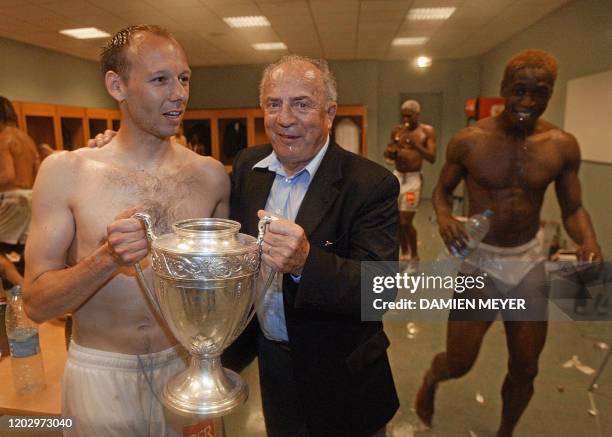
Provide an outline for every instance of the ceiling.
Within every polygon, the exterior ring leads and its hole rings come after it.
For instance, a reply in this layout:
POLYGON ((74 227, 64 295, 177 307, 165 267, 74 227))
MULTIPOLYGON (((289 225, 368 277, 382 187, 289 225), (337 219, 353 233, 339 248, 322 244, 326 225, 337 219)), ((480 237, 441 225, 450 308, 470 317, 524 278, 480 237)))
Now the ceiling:
POLYGON ((0 0, 0 36, 91 60, 97 60, 102 40, 77 40, 57 33, 61 28, 96 27, 112 34, 130 24, 158 24, 173 32, 184 47, 193 66, 268 63, 288 52, 330 59, 406 60, 420 54, 426 54, 434 59, 471 57, 482 54, 570 0, 0 0), (406 16, 409 9, 417 7, 435 7, 454 6, 458 9, 447 21, 408 21, 406 16), (221 18, 242 15, 265 15, 272 26, 260 28, 230 28, 221 18), (398 47, 390 45, 396 37, 429 37, 426 45, 398 47), (261 42, 284 42, 289 49, 278 51, 257 51, 250 45, 261 42))

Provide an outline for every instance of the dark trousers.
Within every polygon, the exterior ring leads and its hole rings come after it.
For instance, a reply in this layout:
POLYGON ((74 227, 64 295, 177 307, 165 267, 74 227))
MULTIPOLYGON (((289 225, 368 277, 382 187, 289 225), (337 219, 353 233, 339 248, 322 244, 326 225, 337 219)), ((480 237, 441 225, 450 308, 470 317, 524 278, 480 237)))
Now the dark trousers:
MULTIPOLYGON (((296 383, 293 372, 293 366, 290 355, 290 350, 287 345, 268 340, 260 332, 258 337, 260 386, 264 416, 268 437, 316 437, 309 434, 304 414, 304 409, 299 399, 296 383)), ((385 437, 386 426, 377 431, 371 437, 385 437)))
POLYGON ((259 332, 258 342, 259 350, 259 368, 261 395, 265 421, 268 437, 308 437, 308 433, 302 406, 299 400, 296 384, 293 373, 293 367, 288 346, 268 340, 259 332))

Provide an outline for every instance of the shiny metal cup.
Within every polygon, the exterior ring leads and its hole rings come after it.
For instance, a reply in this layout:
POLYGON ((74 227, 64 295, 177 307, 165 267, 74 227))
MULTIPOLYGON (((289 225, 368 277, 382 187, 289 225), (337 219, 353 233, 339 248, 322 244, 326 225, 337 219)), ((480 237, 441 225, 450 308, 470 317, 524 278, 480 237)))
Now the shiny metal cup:
MULTIPOLYGON (((238 233, 241 224, 231 220, 211 218, 192 219, 180 221, 173 225, 174 232, 157 237, 153 234, 150 216, 139 212, 133 216, 144 223, 151 246, 151 251, 154 293, 149 288, 139 264, 134 265, 141 286, 176 338, 190 352, 190 362, 188 368, 170 379, 163 389, 161 400, 168 407, 180 413, 216 417, 228 414, 248 398, 248 387, 238 374, 221 366, 220 358, 222 353, 241 333, 254 315, 254 306, 261 256, 261 245, 266 226, 274 218, 266 217, 260 221, 258 239, 248 235, 238 233)), ((265 291, 272 279, 272 272, 261 292, 265 291)))

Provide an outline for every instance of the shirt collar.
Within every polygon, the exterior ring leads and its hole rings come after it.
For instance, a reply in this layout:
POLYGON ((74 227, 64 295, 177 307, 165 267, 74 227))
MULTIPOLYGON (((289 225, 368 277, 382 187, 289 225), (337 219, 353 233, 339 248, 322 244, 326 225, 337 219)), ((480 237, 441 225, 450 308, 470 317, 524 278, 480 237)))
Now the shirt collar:
MULTIPOLYGON (((286 172, 273 149, 270 155, 267 156, 255 164, 252 168, 266 168, 270 171, 274 172, 278 175, 286 177, 286 172)), ((306 171, 310 176, 312 178, 318 169, 323 158, 329 146, 330 138, 328 134, 325 144, 310 162, 301 170, 289 178, 293 178, 306 171)))

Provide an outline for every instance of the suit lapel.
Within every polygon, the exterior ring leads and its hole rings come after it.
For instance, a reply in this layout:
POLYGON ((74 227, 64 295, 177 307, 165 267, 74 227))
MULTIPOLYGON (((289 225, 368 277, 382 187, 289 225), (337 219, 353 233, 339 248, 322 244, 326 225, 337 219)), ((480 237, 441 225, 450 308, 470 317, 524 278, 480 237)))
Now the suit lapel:
POLYGON ((266 202, 275 177, 275 173, 261 168, 254 168, 249 173, 249 177, 246 184, 246 189, 247 193, 244 199, 247 199, 246 206, 248 211, 245 217, 248 217, 248 222, 250 226, 249 233, 256 235, 257 233, 257 225, 258 221, 257 212, 260 209, 265 209, 266 202))
POLYGON ((334 202, 339 193, 339 190, 335 183, 342 178, 340 160, 341 159, 340 152, 337 145, 331 143, 311 183, 299 209, 295 222, 303 227, 308 238, 312 234, 334 202))

